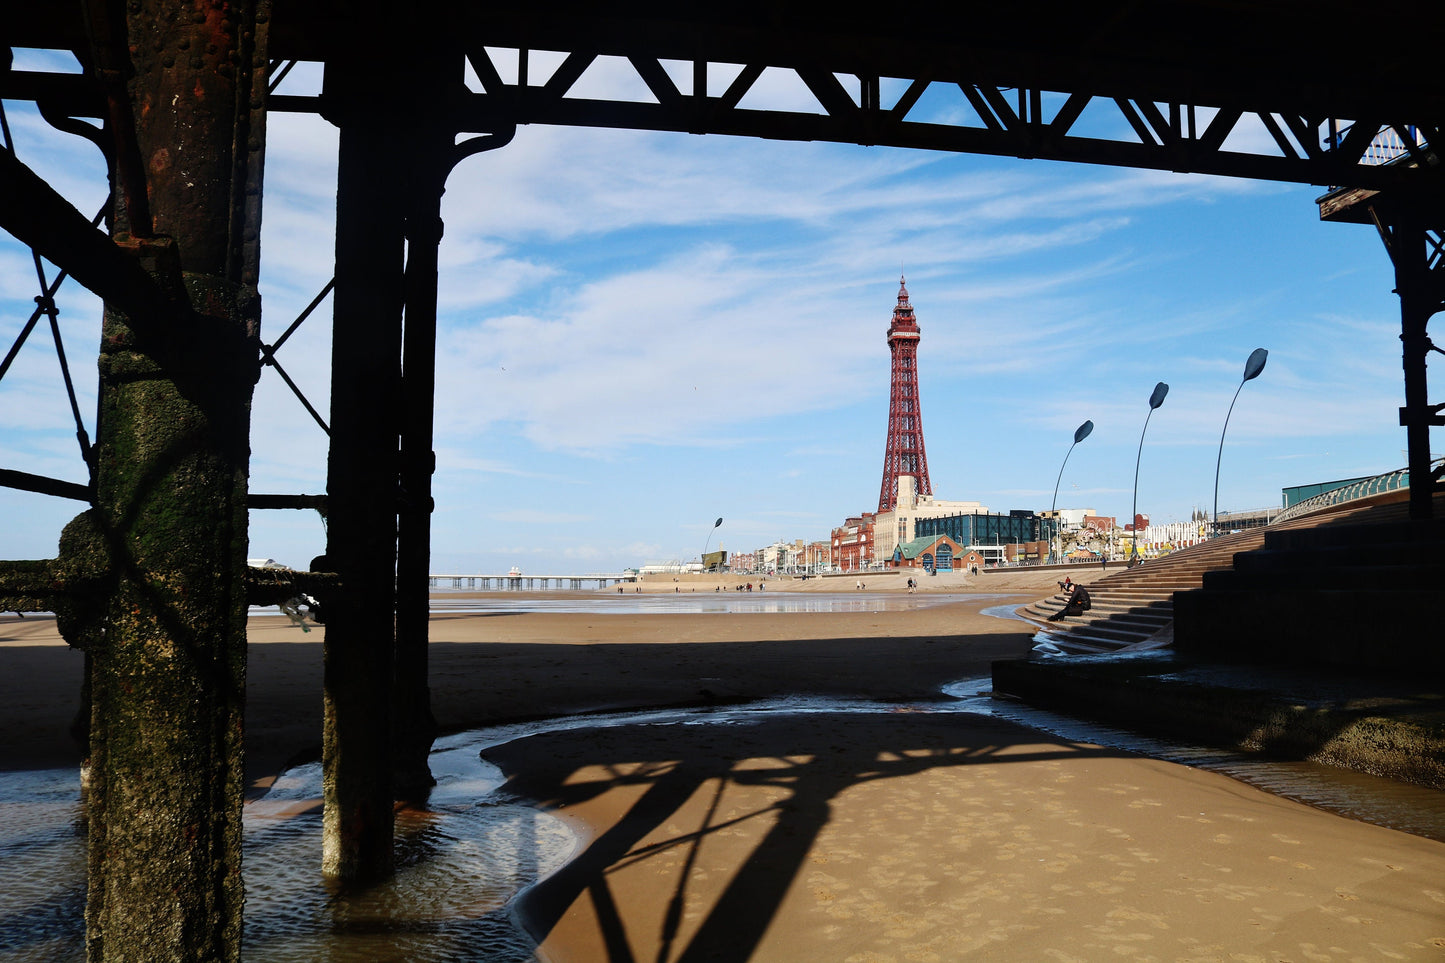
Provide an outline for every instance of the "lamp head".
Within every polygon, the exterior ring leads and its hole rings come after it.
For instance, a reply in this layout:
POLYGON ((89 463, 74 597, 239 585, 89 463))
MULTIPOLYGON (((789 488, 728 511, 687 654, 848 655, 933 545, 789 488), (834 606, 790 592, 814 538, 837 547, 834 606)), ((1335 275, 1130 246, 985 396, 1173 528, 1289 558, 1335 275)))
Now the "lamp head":
POLYGON ((1259 376, 1264 369, 1269 352, 1263 348, 1257 348, 1251 354, 1246 363, 1243 380, 1247 382, 1259 376))
POLYGON ((1086 420, 1076 431, 1074 435, 1074 443, 1076 444, 1087 438, 1092 432, 1094 425, 1091 420, 1086 420))
POLYGON ((723 517, 718 517, 714 525, 714 529, 718 527, 723 523, 723 517))
POLYGON ((1157 383, 1149 399, 1149 405, 1151 409, 1156 409, 1162 405, 1169 390, 1169 386, 1162 381, 1157 383))

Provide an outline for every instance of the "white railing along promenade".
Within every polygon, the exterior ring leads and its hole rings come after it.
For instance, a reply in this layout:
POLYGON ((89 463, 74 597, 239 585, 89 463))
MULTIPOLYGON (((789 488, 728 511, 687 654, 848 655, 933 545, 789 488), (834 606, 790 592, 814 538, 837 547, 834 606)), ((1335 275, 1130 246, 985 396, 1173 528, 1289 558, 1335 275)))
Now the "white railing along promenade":
MULTIPOLYGON (((1337 505, 1387 492, 1410 487, 1410 474, 1408 468, 1403 468, 1379 475, 1312 496, 1293 505, 1276 516, 1271 525, 1337 505)), ((1432 462, 1432 473, 1445 463, 1445 459, 1437 459, 1432 462)), ((1425 483, 1430 484, 1432 479, 1427 479, 1425 483)))
POLYGON ((637 581, 637 575, 632 573, 605 573, 546 575, 505 573, 501 574, 429 574, 429 585, 435 589, 449 583, 452 588, 465 588, 486 591, 521 591, 604 588, 617 583, 637 581))

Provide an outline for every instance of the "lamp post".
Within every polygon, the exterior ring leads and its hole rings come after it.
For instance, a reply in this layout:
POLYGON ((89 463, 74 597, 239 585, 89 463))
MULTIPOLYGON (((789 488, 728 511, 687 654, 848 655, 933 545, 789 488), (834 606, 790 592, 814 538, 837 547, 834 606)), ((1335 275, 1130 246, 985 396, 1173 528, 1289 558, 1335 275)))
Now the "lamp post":
POLYGON ((1148 423, 1153 411, 1161 406, 1169 390, 1169 386, 1162 381, 1157 383, 1149 399, 1150 412, 1146 417, 1136 460, 1136 470, 1133 493, 1133 503, 1131 507, 1131 523, 1133 530, 1133 537, 1131 541, 1131 550, 1130 565, 1136 564, 1138 558, 1137 489, 1140 462, 1142 457, 1142 447, 1148 423))
POLYGON ((723 523, 723 517, 718 517, 709 532, 705 543, 703 552, 700 558, 704 566, 704 571, 706 571, 706 563, 705 558, 712 533, 723 523))
POLYGON ((1212 537, 1218 536, 1218 492, 1223 443, 1229 420, 1235 403, 1244 384, 1259 376, 1266 364, 1268 352, 1265 348, 1257 348, 1252 352, 1247 360, 1243 376, 1229 407, 1221 434, 1221 439, 1217 459, 1213 511, 1211 526, 1212 537))
POLYGON ((1054 536, 1050 541, 1051 546, 1050 561, 1053 562, 1053 540, 1059 536, 1059 524, 1055 514, 1058 488, 1061 481, 1062 473, 1073 448, 1090 435, 1094 427, 1092 420, 1087 420, 1079 426, 1074 435, 1073 442, 1067 452, 1056 481, 1050 513, 1054 526, 1054 536))

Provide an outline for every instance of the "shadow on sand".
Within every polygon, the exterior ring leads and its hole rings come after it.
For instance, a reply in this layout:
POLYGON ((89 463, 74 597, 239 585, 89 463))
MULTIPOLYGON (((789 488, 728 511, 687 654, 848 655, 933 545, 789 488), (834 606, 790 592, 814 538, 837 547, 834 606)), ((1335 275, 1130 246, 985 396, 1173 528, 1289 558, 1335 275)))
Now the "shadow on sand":
POLYGON ((510 776, 505 790, 563 812, 612 793, 626 811, 561 869, 523 894, 519 915, 534 938, 544 941, 574 905, 593 915, 598 930, 595 939, 608 963, 638 961, 741 961, 750 960, 831 816, 838 795, 856 786, 938 768, 1046 760, 1116 757, 1125 753, 1053 740, 1034 731, 974 716, 899 711, 858 713, 825 712, 764 718, 749 724, 632 726, 538 734, 484 752, 510 776), (704 843, 751 821, 754 844, 719 890, 689 896, 688 887, 705 869, 697 864, 704 843), (667 906, 628 910, 618 898, 617 873, 649 860, 670 880, 667 906))

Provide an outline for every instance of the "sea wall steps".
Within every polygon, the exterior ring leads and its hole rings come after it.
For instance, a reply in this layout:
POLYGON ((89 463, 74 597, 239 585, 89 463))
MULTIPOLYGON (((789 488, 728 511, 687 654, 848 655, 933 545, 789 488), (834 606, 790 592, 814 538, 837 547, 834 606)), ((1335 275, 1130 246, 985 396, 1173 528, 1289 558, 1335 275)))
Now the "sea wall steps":
MULTIPOLYGON (((1271 650, 1249 625, 1271 625, 1288 639, 1330 630, 1335 623, 1327 615, 1348 606, 1356 612, 1350 618, 1365 641, 1316 646, 1311 658, 1366 660, 1363 664, 1380 665, 1379 656, 1366 656, 1382 633, 1432 634, 1422 623, 1422 613, 1440 613, 1445 574, 1445 518, 1422 523, 1409 520, 1406 490, 1340 506, 1263 529, 1233 533, 1083 582, 1093 603, 1090 611, 1055 622, 1047 621, 1064 607, 1067 595, 1063 591, 1020 608, 1017 614, 1038 624, 1047 640, 1062 651, 1107 652, 1148 640, 1188 612, 1193 624, 1184 631, 1186 645, 1238 656, 1240 651, 1253 652, 1256 659, 1271 650), (1203 638, 1233 638, 1238 643, 1210 642, 1203 638), (1381 608, 1393 608, 1396 614, 1379 616, 1381 608)), ((1280 658, 1298 658, 1302 640, 1283 649, 1280 658)))
POLYGON ((1292 524, 1278 531, 1268 530, 1261 548, 1236 557, 1230 569, 1209 573, 1198 589, 1175 594, 1175 646, 1182 656, 1263 664, 1324 664, 1426 672, 1445 670, 1445 648, 1439 644, 1441 612, 1445 597, 1445 495, 1435 494, 1435 519, 1410 520, 1406 501, 1378 504, 1367 510, 1324 517, 1313 527, 1292 524))

